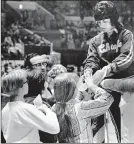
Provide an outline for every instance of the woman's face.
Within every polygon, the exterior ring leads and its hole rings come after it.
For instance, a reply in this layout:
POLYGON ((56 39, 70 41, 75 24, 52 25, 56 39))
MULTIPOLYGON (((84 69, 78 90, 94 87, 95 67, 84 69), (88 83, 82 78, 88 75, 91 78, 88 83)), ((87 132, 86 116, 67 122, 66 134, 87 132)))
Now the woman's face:
POLYGON ((111 32, 115 27, 111 24, 111 20, 109 19, 105 19, 97 21, 97 23, 99 27, 102 32, 111 32))

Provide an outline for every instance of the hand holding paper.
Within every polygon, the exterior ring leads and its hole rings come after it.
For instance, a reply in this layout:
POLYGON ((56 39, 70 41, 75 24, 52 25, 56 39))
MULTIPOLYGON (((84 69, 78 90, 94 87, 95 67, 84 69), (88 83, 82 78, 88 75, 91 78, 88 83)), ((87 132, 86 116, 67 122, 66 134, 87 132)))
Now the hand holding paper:
POLYGON ((43 104, 42 99, 40 93, 34 100, 33 102, 34 104, 37 108, 41 106, 43 104))
POLYGON ((44 104, 42 104, 39 108, 38 106, 38 110, 42 111, 45 115, 48 108, 48 106, 44 104))

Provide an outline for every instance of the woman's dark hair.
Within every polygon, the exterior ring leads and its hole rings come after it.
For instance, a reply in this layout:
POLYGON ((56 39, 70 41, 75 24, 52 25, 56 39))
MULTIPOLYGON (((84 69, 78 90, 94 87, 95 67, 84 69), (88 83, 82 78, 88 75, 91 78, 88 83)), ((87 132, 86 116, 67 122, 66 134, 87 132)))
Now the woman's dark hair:
POLYGON ((110 1, 102 1, 98 2, 94 8, 94 17, 96 21, 98 20, 107 19, 105 18, 110 18, 111 20, 111 18, 115 20, 116 21, 118 21, 119 17, 117 10, 114 4, 115 3, 113 3, 110 1))
POLYGON ((104 42, 102 43, 109 42, 111 44, 116 44, 119 37, 119 34, 124 27, 122 26, 124 25, 119 22, 119 15, 117 9, 114 4, 115 3, 113 3, 110 1, 102 1, 98 2, 94 8, 94 17, 96 21, 102 20, 104 19, 108 19, 108 18, 111 20, 111 24, 118 30, 118 33, 114 31, 110 37, 109 38, 107 33, 104 33, 104 42))
POLYGON ((115 26, 119 32, 120 31, 121 31, 123 27, 123 25, 118 21, 119 19, 119 15, 117 9, 114 4, 115 3, 113 3, 110 1, 102 1, 98 2, 94 8, 94 17, 96 21, 110 18, 111 22, 111 24, 115 26))

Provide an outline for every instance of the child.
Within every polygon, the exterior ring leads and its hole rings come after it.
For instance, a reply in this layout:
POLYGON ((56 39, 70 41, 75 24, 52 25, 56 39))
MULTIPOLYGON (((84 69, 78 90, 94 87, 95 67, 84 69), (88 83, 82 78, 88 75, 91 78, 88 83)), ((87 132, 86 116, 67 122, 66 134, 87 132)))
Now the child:
POLYGON ((51 90, 53 95, 54 95, 53 84, 54 78, 60 74, 62 73, 66 73, 67 71, 66 67, 62 66, 64 65, 58 64, 54 64, 56 65, 53 65, 51 69, 48 73, 47 76, 48 76, 47 79, 48 85, 51 90))
POLYGON ((41 110, 39 110, 33 105, 25 103, 24 100, 23 96, 28 93, 27 74, 24 70, 20 69, 22 70, 15 70, 2 77, 2 87, 3 93, 10 95, 10 100, 3 109, 2 112, 2 129, 4 137, 7 143, 40 143, 39 135, 38 133, 38 129, 48 133, 55 134, 59 133, 59 126, 58 121, 56 116, 46 105, 42 105, 39 109, 41 110))
POLYGON ((74 95, 74 93, 76 89, 76 81, 73 76, 67 73, 65 73, 58 75, 54 80, 54 91, 56 100, 56 104, 53 107, 53 111, 55 111, 57 115, 59 121, 60 127, 60 132, 58 135, 58 139, 60 143, 92 143, 92 137, 91 118, 105 113, 113 102, 113 100, 112 96, 102 89, 97 86, 93 84, 92 80, 89 74, 85 74, 85 81, 88 86, 93 92, 95 95, 95 100, 91 100, 89 97, 87 101, 82 101, 80 102, 75 99, 76 95, 74 95))

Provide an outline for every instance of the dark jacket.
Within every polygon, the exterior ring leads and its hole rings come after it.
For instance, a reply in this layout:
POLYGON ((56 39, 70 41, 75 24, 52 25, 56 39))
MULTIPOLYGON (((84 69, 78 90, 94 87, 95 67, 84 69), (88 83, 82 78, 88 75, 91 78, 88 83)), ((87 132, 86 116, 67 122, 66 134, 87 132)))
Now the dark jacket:
POLYGON ((83 64, 84 66, 84 70, 88 68, 91 68, 94 74, 97 70, 98 70, 109 64, 111 65, 111 71, 112 77, 110 78, 123 78, 128 77, 134 75, 134 45, 133 36, 132 32, 126 29, 122 29, 119 33, 115 33, 108 37, 107 34, 102 32, 90 40, 89 45, 87 57, 84 62, 83 64))

